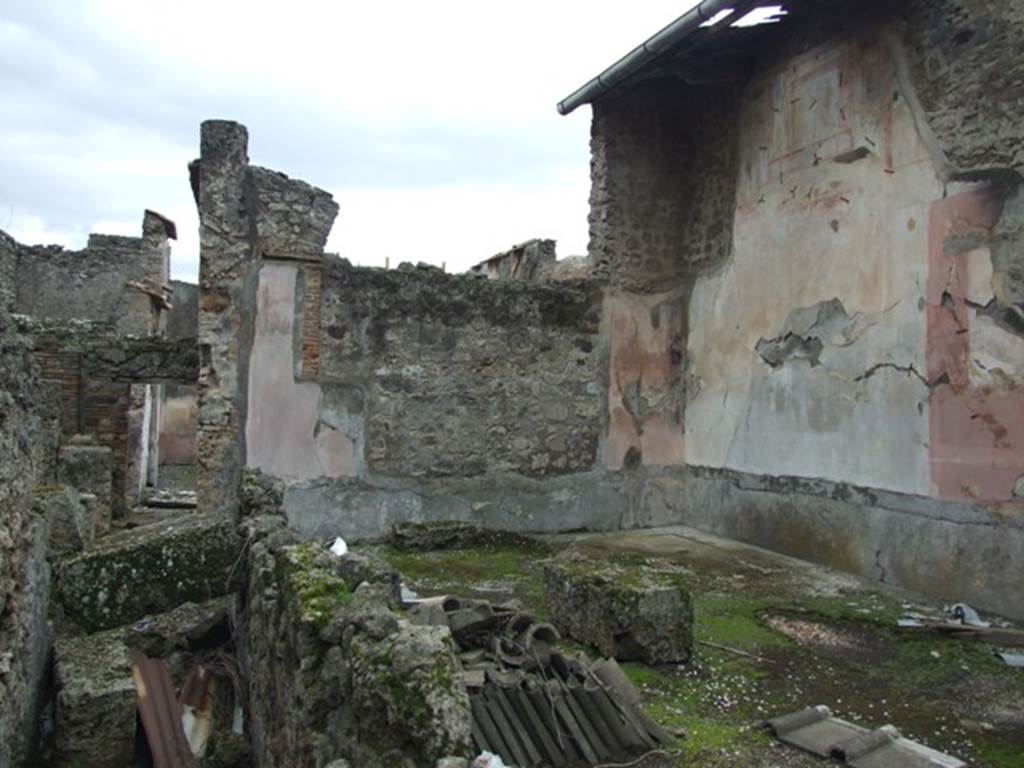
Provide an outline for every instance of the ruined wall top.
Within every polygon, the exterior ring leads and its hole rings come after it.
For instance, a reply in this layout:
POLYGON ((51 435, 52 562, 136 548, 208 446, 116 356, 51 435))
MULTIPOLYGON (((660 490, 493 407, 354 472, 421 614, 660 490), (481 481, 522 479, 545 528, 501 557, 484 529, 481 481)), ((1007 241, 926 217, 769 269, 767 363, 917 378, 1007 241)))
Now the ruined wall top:
POLYGON ((20 246, 14 239, 5 232, 0 229, 0 310, 10 310, 13 306, 16 297, 15 282, 15 277, 17 270, 17 262, 20 246))
POLYGON ((3 282, 10 294, 9 300, 16 312, 49 321, 87 320, 108 323, 125 335, 144 336, 159 332, 162 286, 168 282, 170 252, 168 240, 174 233, 174 222, 148 210, 143 217, 142 237, 133 237, 92 233, 83 250, 67 250, 58 246, 21 246, 5 235, 0 238, 0 262, 11 275, 11 280, 3 282))
POLYGON ((489 258, 468 269, 468 273, 486 276, 490 279, 508 279, 524 281, 548 279, 556 261, 556 240, 533 238, 489 258))

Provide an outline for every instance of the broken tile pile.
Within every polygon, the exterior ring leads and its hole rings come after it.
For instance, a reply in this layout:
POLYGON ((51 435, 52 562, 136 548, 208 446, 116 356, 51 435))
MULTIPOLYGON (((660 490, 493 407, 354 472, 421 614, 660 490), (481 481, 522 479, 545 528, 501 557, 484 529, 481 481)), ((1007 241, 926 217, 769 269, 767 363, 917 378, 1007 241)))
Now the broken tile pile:
POLYGON ((832 757, 842 760, 852 768, 966 768, 966 764, 960 760, 903 737, 893 725, 886 725, 873 731, 856 724, 834 717, 828 707, 819 705, 765 721, 762 726, 782 741, 822 757, 832 757))
POLYGON ((449 627, 458 645, 462 681, 467 690, 472 708, 472 737, 477 750, 498 754, 504 762, 527 768, 538 766, 562 766, 631 760, 673 746, 673 737, 648 717, 641 707, 639 694, 613 659, 593 661, 567 656, 555 646, 561 638, 554 627, 512 607, 492 605, 485 601, 468 601, 452 597, 436 597, 418 601, 409 609, 413 622, 449 627))

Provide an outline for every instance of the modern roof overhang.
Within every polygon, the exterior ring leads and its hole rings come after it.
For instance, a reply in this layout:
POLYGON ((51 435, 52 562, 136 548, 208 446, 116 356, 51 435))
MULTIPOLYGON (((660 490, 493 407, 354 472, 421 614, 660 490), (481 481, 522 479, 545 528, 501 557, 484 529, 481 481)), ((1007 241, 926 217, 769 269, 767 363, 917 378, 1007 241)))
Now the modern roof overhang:
POLYGON ((749 43, 752 37, 760 37, 761 26, 779 21, 779 16, 791 13, 791 6, 801 5, 800 0, 770 3, 763 0, 704 0, 611 65, 558 103, 559 114, 567 115, 581 105, 594 102, 613 89, 647 74, 676 74, 697 69, 696 77, 703 81, 725 81, 737 79, 735 57, 727 62, 702 61, 707 57, 686 57, 687 52, 695 53, 698 48, 706 53, 713 44, 749 43), (717 66, 717 74, 711 70, 717 66))

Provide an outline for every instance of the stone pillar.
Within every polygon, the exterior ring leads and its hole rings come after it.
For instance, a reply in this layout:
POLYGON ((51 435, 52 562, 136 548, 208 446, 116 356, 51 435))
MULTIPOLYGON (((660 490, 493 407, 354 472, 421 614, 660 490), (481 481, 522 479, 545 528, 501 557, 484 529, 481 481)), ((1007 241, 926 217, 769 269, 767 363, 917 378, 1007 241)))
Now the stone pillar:
POLYGON ((249 222, 244 191, 248 165, 246 127, 231 121, 205 121, 201 127, 201 157, 190 168, 200 221, 200 257, 198 338, 200 353, 198 388, 199 409, 197 435, 198 468, 197 485, 199 510, 233 515, 237 502, 240 469, 244 462, 244 417, 248 353, 251 343, 257 257, 249 239, 249 222))

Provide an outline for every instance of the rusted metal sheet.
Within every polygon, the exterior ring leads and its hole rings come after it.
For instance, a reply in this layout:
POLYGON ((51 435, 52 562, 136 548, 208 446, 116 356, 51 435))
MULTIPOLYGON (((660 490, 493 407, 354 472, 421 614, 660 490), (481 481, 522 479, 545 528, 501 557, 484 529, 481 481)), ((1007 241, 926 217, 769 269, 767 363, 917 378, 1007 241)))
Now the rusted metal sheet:
POLYGON ((173 683, 166 665, 162 660, 149 658, 137 650, 130 650, 129 655, 133 679, 137 695, 138 710, 152 756, 155 768, 198 768, 198 763, 191 750, 182 726, 182 707, 175 695, 173 683))
POLYGON ((196 664, 189 672, 182 686, 179 701, 182 711, 182 726, 192 754, 200 757, 204 755, 213 725, 213 710, 215 701, 216 679, 212 671, 201 664, 196 664))

